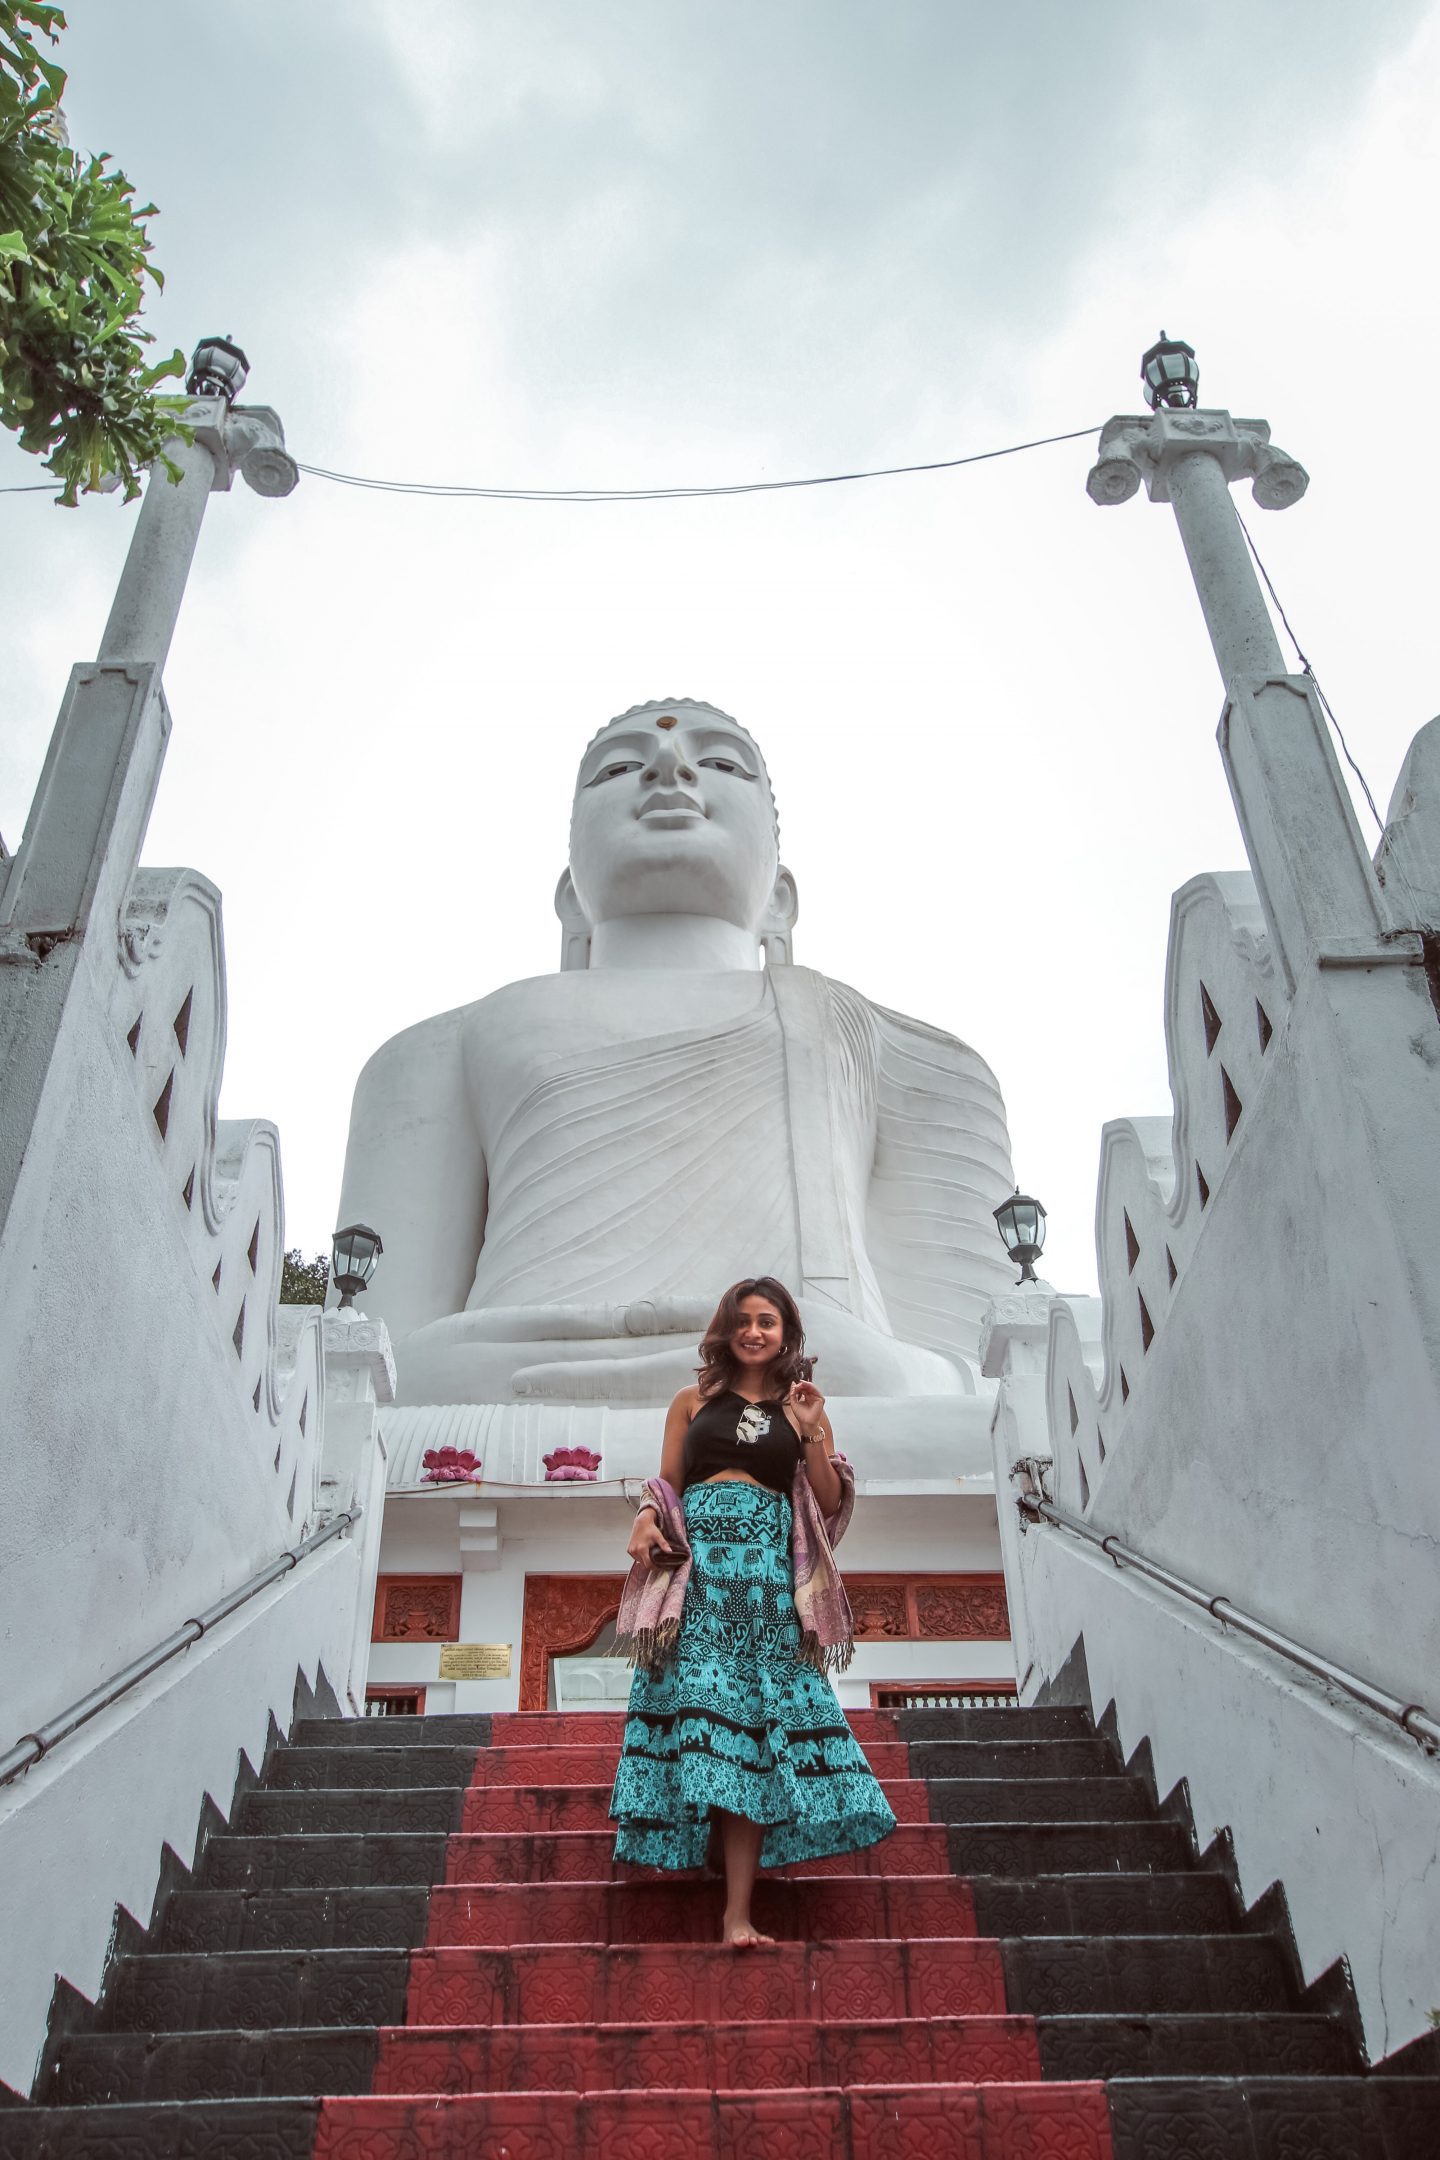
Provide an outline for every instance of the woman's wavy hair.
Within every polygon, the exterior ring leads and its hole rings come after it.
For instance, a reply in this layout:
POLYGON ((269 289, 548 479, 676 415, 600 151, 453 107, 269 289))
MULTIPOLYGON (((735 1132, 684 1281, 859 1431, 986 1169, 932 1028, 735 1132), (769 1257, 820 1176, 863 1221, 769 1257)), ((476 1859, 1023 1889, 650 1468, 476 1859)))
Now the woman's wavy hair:
POLYGON ((803 1323, 793 1296, 776 1278, 765 1276, 737 1281, 724 1292, 700 1345, 699 1392, 703 1400, 731 1389, 740 1369, 732 1348, 732 1339, 742 1320, 741 1303, 750 1296, 761 1296, 773 1304, 783 1323, 782 1349, 769 1370, 772 1383, 783 1395, 796 1380, 809 1379, 815 1360, 805 1355, 803 1323))

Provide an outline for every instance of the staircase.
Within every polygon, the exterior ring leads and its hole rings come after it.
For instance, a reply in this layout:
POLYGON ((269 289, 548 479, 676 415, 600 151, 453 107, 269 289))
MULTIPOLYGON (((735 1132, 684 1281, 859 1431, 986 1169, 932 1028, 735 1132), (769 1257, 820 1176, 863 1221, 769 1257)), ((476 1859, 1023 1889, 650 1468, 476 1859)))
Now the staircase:
POLYGON ((92 2028, 56 2044, 34 2104, 0 2111, 4 2160, 507 2160, 1118 2160, 1432 2160, 1440 2146, 1440 2079, 1362 2072, 1343 2018, 1301 2004, 1283 1939, 1248 1927, 1223 1876, 1197 1867, 1188 1836, 1077 1709, 851 1714, 902 1827, 881 1848, 762 1880, 755 1915, 777 1947, 739 1952, 718 1947, 719 1884, 614 1868, 605 1811, 622 1729, 619 1715, 526 1715, 302 1722, 164 1911, 147 1948, 115 1960, 92 2028))

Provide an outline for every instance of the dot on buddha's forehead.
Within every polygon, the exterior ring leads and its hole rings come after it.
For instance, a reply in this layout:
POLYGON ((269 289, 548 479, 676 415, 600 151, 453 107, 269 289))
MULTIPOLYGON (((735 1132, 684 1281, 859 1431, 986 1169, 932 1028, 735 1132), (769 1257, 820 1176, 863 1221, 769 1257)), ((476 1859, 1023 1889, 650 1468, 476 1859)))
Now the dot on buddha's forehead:
POLYGON ((675 715, 665 715, 658 718, 656 724, 659 729, 666 730, 673 730, 678 724, 675 715))

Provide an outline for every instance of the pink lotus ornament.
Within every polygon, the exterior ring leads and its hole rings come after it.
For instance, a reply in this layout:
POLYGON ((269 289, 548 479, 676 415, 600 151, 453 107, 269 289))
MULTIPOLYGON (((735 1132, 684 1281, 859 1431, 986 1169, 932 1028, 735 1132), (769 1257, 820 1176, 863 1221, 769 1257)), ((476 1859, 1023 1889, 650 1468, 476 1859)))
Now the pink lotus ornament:
POLYGON ((448 1446, 427 1450, 422 1457, 422 1481, 436 1483, 478 1482, 481 1475, 481 1461, 472 1451, 448 1446))
POLYGON ((600 1454, 584 1447, 561 1447, 543 1457, 546 1473, 546 1482, 596 1482, 601 1462, 600 1454))

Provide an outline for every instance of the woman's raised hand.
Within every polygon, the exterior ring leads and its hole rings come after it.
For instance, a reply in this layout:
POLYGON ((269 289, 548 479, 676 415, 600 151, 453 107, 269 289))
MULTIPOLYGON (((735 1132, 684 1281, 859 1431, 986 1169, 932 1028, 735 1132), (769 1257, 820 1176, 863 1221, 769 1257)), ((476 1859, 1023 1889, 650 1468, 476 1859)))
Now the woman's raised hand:
POLYGON ((804 1438, 812 1438, 819 1432, 825 1409, 825 1397, 812 1381, 801 1380, 793 1383, 786 1398, 786 1406, 804 1438))

